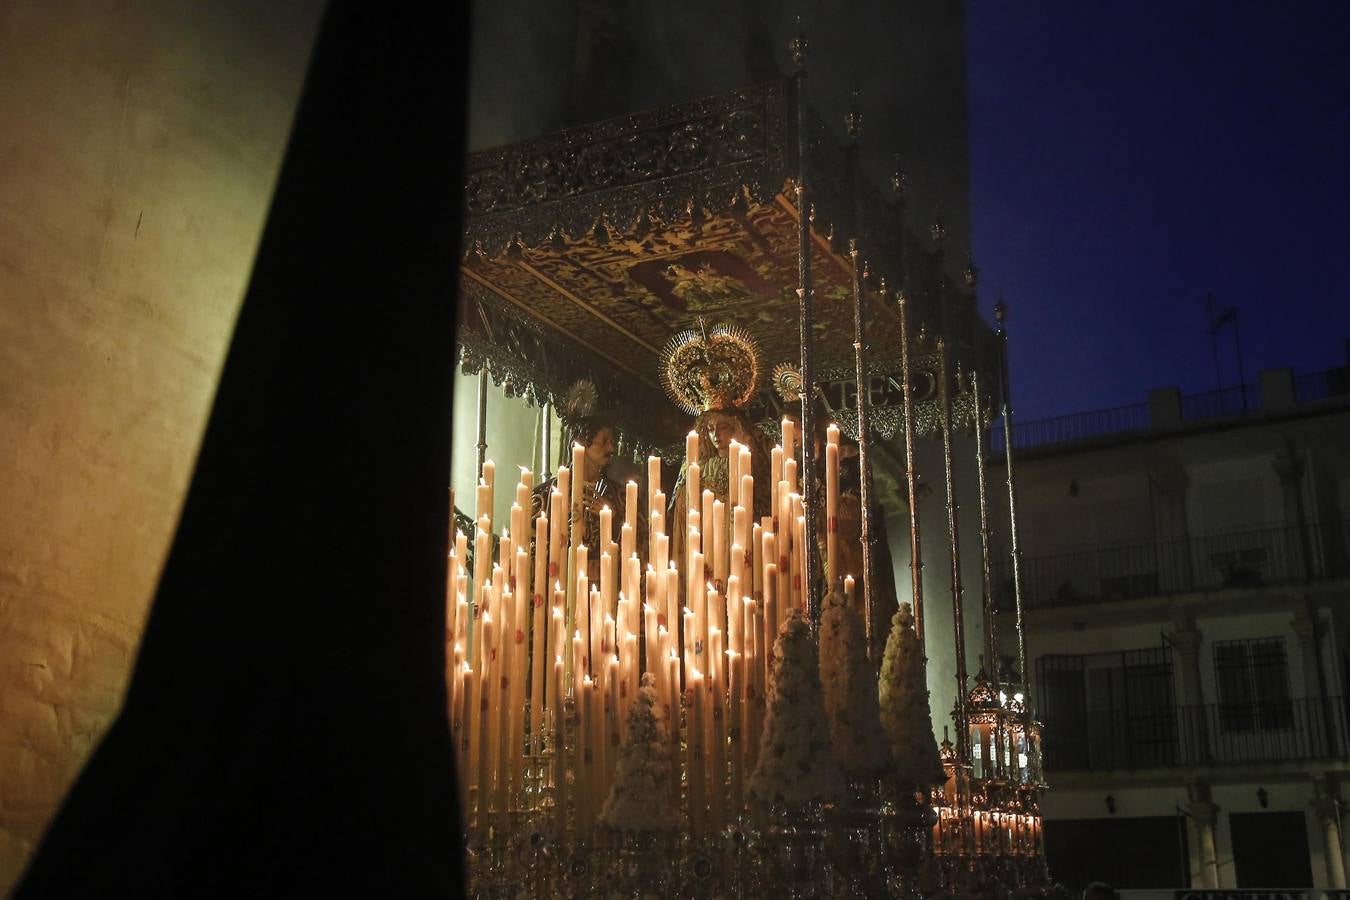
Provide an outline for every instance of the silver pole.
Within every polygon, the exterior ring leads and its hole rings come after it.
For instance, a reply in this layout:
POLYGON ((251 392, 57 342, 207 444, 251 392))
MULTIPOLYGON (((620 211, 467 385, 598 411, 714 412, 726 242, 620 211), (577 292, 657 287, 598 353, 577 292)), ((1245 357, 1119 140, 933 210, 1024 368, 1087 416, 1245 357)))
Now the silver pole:
POLYGON ((540 406, 543 418, 541 429, 541 449, 542 463, 540 484, 547 482, 551 476, 551 433, 552 405, 546 401, 540 406))
MULTIPOLYGON (((863 271, 856 242, 850 241, 850 256, 853 267, 854 344, 857 390, 856 398, 859 465, 859 488, 861 511, 861 531, 863 579, 863 606, 866 647, 869 659, 876 659, 875 639, 873 570, 869 520, 871 512, 870 497, 871 472, 868 457, 868 389, 866 357, 863 271)), ((834 523, 828 523, 827 527, 833 528, 834 523)))
POLYGON ((820 604, 816 554, 812 545, 816 536, 815 521, 814 423, 813 408, 814 396, 812 283, 810 253, 811 249, 811 213, 808 205, 806 180, 809 143, 805 90, 807 41, 801 32, 789 43, 796 70, 798 160, 796 193, 799 222, 799 329, 802 387, 802 425, 801 456, 802 495, 808 544, 803 550, 808 616, 814 633, 819 629, 820 604))
POLYGON ((959 521, 954 482, 954 461, 952 441, 952 410, 947 345, 944 337, 938 344, 942 411, 941 427, 943 443, 947 514, 950 541, 951 581, 957 687, 955 713, 957 736, 956 748, 958 763, 966 764, 970 763, 970 753, 966 690, 967 680, 966 651, 964 639, 963 596, 960 567, 959 538, 959 521))
POLYGON ((487 417, 488 374, 486 368, 480 369, 477 396, 478 407, 477 416, 477 477, 481 478, 486 457, 487 443, 486 439, 487 417))

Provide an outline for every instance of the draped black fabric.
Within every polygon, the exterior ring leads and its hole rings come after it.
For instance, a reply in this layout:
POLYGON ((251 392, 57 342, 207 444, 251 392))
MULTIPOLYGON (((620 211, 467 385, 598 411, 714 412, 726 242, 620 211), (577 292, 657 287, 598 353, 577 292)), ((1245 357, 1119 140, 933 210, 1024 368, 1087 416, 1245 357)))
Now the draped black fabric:
POLYGON ((156 594, 124 708, 77 782, 18 887, 16 897, 439 897, 459 894, 460 859, 444 679, 444 590, 454 336, 468 22, 456 3, 420 6, 335 0, 325 13, 282 171, 182 515, 156 594))

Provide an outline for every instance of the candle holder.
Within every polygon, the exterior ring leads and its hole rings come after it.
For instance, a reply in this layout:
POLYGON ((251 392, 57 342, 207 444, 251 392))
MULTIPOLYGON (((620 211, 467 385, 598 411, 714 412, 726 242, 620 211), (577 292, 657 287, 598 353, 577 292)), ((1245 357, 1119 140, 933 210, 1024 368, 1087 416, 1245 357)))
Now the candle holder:
POLYGON ((827 806, 818 802, 793 807, 777 804, 770 806, 758 836, 757 846, 764 862, 763 873, 776 890, 789 898, 815 898, 832 896, 834 891, 834 868, 825 847, 827 806))

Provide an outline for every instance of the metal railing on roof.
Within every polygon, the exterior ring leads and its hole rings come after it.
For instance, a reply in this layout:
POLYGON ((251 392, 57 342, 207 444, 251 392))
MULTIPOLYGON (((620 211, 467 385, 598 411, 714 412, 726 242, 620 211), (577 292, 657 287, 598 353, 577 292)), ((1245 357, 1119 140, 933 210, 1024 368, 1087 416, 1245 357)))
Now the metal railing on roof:
MULTIPOLYGON (((1350 521, 1336 519, 1328 522, 1269 527, 1182 539, 1090 546, 1066 552, 1022 555, 1023 605, 1029 609, 1068 606, 1197 591, 1255 587, 1350 576, 1350 521)), ((992 565, 994 599, 1000 610, 1013 608, 1011 561, 997 558, 992 565)))
MULTIPOLYGON (((1134 404, 1015 423, 1012 446, 1017 449, 1073 443, 1105 436, 1147 431, 1153 427, 1148 402, 1134 404)), ((1263 398, 1259 384, 1247 384, 1181 396, 1181 416, 1184 423, 1242 416, 1263 408, 1263 398)), ((1297 405, 1350 394, 1350 367, 1340 367, 1294 376, 1294 401, 1297 405)), ((996 454, 1002 453, 1006 444, 1002 420, 994 423, 991 429, 990 451, 996 454)))
POLYGON ((1341 697, 1329 697, 1324 701, 1319 698, 1297 698, 1265 703, 1232 703, 1070 712, 1044 722, 1043 761, 1047 772, 1275 763, 1346 758, 1350 750, 1345 703, 1341 697))

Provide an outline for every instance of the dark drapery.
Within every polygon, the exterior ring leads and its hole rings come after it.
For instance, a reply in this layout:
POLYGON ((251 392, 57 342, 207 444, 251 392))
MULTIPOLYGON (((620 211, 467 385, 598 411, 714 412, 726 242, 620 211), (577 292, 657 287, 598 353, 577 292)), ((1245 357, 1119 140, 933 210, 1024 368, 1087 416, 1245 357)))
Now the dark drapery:
POLYGON ((406 5, 336 0, 325 14, 267 223, 177 532, 160 581, 123 710, 72 790, 18 888, 17 897, 432 897, 458 894, 460 866, 444 680, 444 591, 455 287, 458 249, 467 20, 456 4, 406 5))

